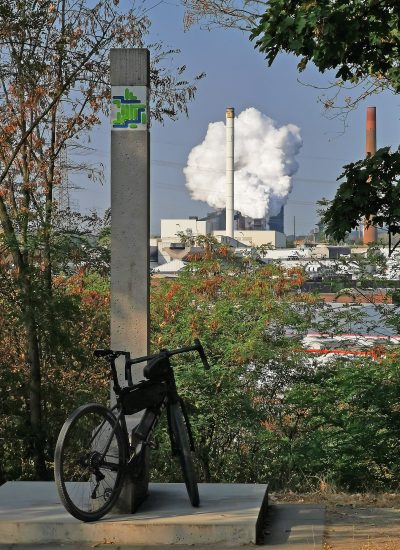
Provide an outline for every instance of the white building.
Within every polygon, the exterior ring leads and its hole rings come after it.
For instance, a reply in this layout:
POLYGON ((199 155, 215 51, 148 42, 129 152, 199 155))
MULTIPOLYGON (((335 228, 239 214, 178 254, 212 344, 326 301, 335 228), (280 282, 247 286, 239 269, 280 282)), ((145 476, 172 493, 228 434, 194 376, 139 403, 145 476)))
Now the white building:
MULTIPOLYGON (((270 245, 274 248, 284 248, 286 245, 286 236, 282 233, 276 231, 266 230, 238 230, 234 232, 235 239, 248 246, 252 246, 254 247, 264 245, 270 245)), ((225 230, 216 230, 211 233, 216 237, 225 236, 225 230)))
POLYGON ((191 234, 195 236, 200 235, 205 235, 211 232, 207 221, 202 221, 195 218, 189 218, 187 219, 161 219, 161 239, 165 241, 175 242, 179 242, 178 233, 182 232, 185 234, 191 234))
MULTIPOLYGON (((225 230, 213 230, 211 221, 207 219, 205 220, 199 220, 196 218, 189 218, 185 219, 161 219, 161 236, 158 242, 158 260, 160 265, 172 259, 169 254, 169 249, 175 247, 180 241, 178 234, 182 233, 186 235, 195 237, 199 235, 206 235, 210 234, 221 240, 225 235, 225 230)), ((275 248, 282 248, 286 246, 286 238, 284 234, 275 231, 265 230, 235 230, 235 240, 247 246, 254 246, 269 245, 275 248)))

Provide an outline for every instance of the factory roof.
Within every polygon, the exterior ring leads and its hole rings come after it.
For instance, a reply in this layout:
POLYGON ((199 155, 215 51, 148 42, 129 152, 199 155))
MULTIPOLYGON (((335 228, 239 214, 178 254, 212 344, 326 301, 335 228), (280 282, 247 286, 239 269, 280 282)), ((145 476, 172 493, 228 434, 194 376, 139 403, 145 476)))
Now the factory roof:
POLYGON ((157 267, 153 270, 154 273, 173 274, 178 272, 186 266, 185 262, 179 259, 175 259, 170 262, 161 265, 157 267))
POLYGON ((191 246, 193 247, 176 248, 168 247, 161 249, 165 252, 173 259, 180 260, 185 260, 189 258, 194 255, 198 256, 203 255, 205 251, 203 247, 199 247, 191 246))

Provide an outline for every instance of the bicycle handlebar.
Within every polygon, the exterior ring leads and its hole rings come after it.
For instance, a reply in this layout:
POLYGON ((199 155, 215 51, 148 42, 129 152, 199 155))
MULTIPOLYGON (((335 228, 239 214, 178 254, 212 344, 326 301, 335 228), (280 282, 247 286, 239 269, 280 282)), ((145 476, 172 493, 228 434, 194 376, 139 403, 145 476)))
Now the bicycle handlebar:
POLYGON ((173 350, 163 349, 159 353, 140 357, 134 359, 130 359, 130 353, 123 351, 117 351, 109 349, 98 349, 94 351, 95 357, 102 357, 107 358, 112 362, 121 355, 125 355, 125 378, 128 382, 128 384, 132 384, 132 379, 131 370, 129 367, 135 364, 147 361, 159 357, 170 357, 174 355, 193 351, 197 351, 199 354, 202 362, 205 369, 209 371, 210 367, 204 349, 199 339, 195 338, 193 346, 189 346, 173 350))
POLYGON ((159 353, 147 356, 144 356, 133 359, 128 359, 127 362, 130 366, 131 365, 147 361, 162 356, 166 357, 170 357, 174 355, 194 351, 198 352, 202 361, 203 365, 206 370, 210 369, 210 366, 207 360, 204 349, 199 339, 194 340, 195 345, 176 349, 174 350, 162 349, 159 353))

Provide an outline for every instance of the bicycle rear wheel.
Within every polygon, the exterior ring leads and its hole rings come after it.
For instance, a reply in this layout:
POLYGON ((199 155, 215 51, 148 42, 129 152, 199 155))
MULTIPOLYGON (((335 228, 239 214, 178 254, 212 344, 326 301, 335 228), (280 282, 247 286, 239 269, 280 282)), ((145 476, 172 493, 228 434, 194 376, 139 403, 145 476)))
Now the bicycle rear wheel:
POLYGON ((176 449, 180 462, 185 483, 191 503, 193 507, 198 507, 200 502, 196 477, 192 458, 190 440, 184 416, 180 403, 175 403, 169 406, 170 412, 170 419, 173 438, 176 449))
POLYGON ((126 457, 126 445, 122 430, 115 416, 106 408, 97 404, 87 404, 76 409, 65 422, 60 432, 55 449, 55 481, 62 502, 69 513, 78 519, 86 522, 98 520, 112 509, 119 495, 122 487, 126 457))

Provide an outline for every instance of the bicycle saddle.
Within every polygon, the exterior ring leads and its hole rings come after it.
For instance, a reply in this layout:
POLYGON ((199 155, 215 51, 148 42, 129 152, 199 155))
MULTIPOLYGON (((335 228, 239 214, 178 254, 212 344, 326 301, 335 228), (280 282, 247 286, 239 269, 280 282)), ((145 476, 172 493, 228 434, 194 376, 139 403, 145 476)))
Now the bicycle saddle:
POLYGON ((154 358, 147 363, 143 370, 144 377, 150 380, 163 380, 166 376, 170 367, 170 362, 168 356, 160 356, 154 358))

